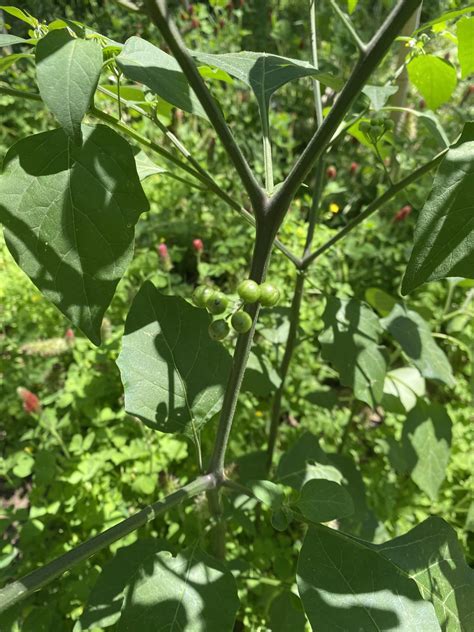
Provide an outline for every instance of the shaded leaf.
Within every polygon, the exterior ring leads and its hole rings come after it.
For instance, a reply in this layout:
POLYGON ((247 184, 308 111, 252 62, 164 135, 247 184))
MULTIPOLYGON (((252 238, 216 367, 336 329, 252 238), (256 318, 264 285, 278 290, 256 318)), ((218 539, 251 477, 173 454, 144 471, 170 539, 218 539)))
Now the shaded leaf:
POLYGON ((430 109, 434 110, 449 100, 457 84, 456 71, 454 67, 443 59, 432 55, 421 55, 414 58, 408 63, 407 68, 409 78, 412 83, 421 94, 430 109))
POLYGON ((36 48, 37 81, 41 97, 47 106, 67 133, 75 142, 80 143, 82 139, 81 124, 83 117, 88 110, 99 79, 102 67, 102 51, 99 43, 95 40, 86 40, 74 37, 65 29, 51 31, 39 41, 36 48))
POLYGON ((279 594, 271 602, 269 611, 270 629, 273 632, 305 632, 306 626, 306 619, 301 602, 298 596, 287 589, 279 594))
POLYGON ((325 522, 350 515, 354 511, 354 507, 351 497, 344 487, 332 481, 321 479, 312 479, 303 486, 300 497, 296 503, 304 517, 313 522, 325 522))
POLYGON ((299 593, 312 628, 320 632, 332 632, 336 630, 398 630, 402 632, 418 632, 422 630, 441 631, 432 605, 422 599, 416 584, 370 545, 354 539, 338 531, 320 525, 311 527, 306 534, 298 561, 297 580, 299 593))
POLYGON ((155 632, 159 629, 174 632, 232 632, 239 601, 235 581, 231 573, 221 563, 195 548, 188 549, 173 557, 169 553, 163 552, 147 559, 137 570, 130 579, 125 593, 126 597, 118 627, 118 632, 155 632))
POLYGON ((0 33, 0 47, 11 46, 17 44, 30 44, 29 40, 24 40, 26 39, 10 34, 0 33))
POLYGON ((372 287, 365 290, 365 298, 367 302, 372 307, 380 314, 383 316, 387 316, 391 311, 397 302, 395 298, 380 288, 372 287))
POLYGON ((474 165, 474 123, 466 123, 460 138, 448 151, 443 160, 435 177, 431 192, 419 216, 415 232, 414 246, 402 284, 402 292, 406 294, 425 282, 454 276, 474 278, 474 187, 473 183, 474 165))
POLYGON ((96 344, 100 344, 100 329, 103 316, 133 255, 134 226, 141 212, 149 208, 138 178, 132 151, 128 143, 107 126, 83 126, 83 147, 73 144, 61 128, 25 138, 11 147, 4 160, 4 171, 0 179, 0 219, 4 225, 7 245, 15 260, 45 296, 53 303, 96 344))
POLYGON ((283 503, 285 499, 285 494, 283 489, 279 485, 267 480, 254 480, 248 481, 247 485, 251 490, 256 498, 265 505, 273 509, 278 509, 283 503))
POLYGON ((288 527, 292 521, 293 517, 292 511, 288 508, 284 506, 274 509, 271 516, 271 523, 274 529, 278 531, 285 531, 288 527))
POLYGON ((454 385, 454 380, 451 367, 448 359, 433 337, 428 324, 419 313, 409 309, 404 305, 397 304, 389 315, 380 321, 382 325, 399 343, 403 351, 425 378, 441 381, 450 386, 454 385))
POLYGON ((298 490, 302 488, 305 483, 313 477, 314 472, 311 471, 311 463, 315 461, 325 465, 330 465, 329 459, 320 447, 318 440, 313 434, 305 431, 290 448, 283 453, 280 459, 277 470, 277 481, 298 490))
POLYGON ((205 311, 194 307, 182 298, 162 295, 151 282, 145 282, 135 298, 127 317, 121 351, 117 363, 120 369, 125 391, 125 407, 127 412, 138 417, 150 427, 163 432, 191 432, 193 422, 200 427, 221 409, 225 383, 230 365, 230 356, 221 344, 210 339, 208 329, 211 318, 205 311))
POLYGON ((258 348, 250 353, 248 364, 247 364, 242 385, 242 390, 250 392, 259 397, 266 397, 273 393, 279 386, 281 381, 278 374, 272 365, 266 354, 262 353, 258 348))
POLYGON ((323 358, 332 364, 339 374, 342 384, 353 388, 355 397, 373 407, 381 400, 383 392, 383 385, 386 368, 385 360, 378 347, 378 341, 381 330, 379 320, 368 306, 354 299, 348 300, 328 296, 325 310, 322 317, 325 328, 319 336, 323 358))
POLYGON ((417 369, 413 367, 401 367, 392 370, 387 373, 384 384, 384 397, 382 403, 383 407, 387 410, 397 413, 409 412, 417 404, 417 398, 425 396, 425 381, 417 369))
POLYGON ((131 37, 126 42, 120 54, 115 58, 120 69, 128 79, 145 85, 153 92, 168 102, 185 111, 207 118, 206 114, 188 83, 186 78, 177 61, 171 56, 145 40, 138 37, 131 37))
POLYGON ((420 401, 414 409, 410 411, 403 427, 402 436, 402 446, 404 458, 410 472, 410 476, 420 489, 426 493, 432 500, 436 499, 441 485, 445 479, 447 466, 449 462, 452 436, 452 422, 446 410, 440 404, 430 404, 420 401))
POLYGON ((470 18, 464 17, 457 22, 456 27, 456 32, 458 39, 458 54, 460 66, 461 66, 462 78, 465 78, 474 72, 474 18, 470 18))
POLYGON ((474 626, 474 573, 466 563, 454 530, 442 519, 434 516, 427 519, 407 533, 386 543, 376 546, 377 550, 416 582, 423 598, 432 602, 439 622, 444 632, 469 632, 474 626))

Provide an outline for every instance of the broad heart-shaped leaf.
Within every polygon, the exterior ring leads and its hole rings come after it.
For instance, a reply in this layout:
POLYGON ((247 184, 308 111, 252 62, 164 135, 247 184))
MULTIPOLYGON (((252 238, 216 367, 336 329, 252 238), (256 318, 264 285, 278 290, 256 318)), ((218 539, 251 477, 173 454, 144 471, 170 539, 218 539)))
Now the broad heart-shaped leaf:
POLYGON ((340 89, 340 82, 330 74, 322 72, 307 62, 296 59, 292 59, 266 53, 242 51, 237 53, 211 54, 191 51, 192 55, 200 62, 220 69, 240 80, 252 89, 257 100, 264 129, 268 128, 268 113, 271 96, 278 88, 291 81, 303 77, 310 76, 335 89, 340 89))
POLYGON ((425 378, 441 381, 450 386, 454 385, 454 380, 450 364, 448 359, 433 337, 428 324, 419 313, 409 309, 404 305, 397 304, 389 315, 380 321, 382 325, 397 341, 406 355, 425 378))
POLYGON ((465 562, 455 531, 443 520, 437 517, 430 517, 407 533, 390 541, 375 547, 378 551, 415 581, 423 598, 432 602, 439 622, 444 632, 468 632, 474 628, 474 573, 465 562))
POLYGON ((50 32, 37 43, 36 52, 37 80, 41 97, 66 132, 77 144, 82 141, 81 122, 89 107, 99 79, 102 67, 102 51, 99 43, 95 40, 86 40, 71 36, 67 29, 59 29, 50 32))
POLYGON ((410 472, 410 476, 420 489, 426 493, 434 501, 437 497, 439 489, 446 476, 446 468, 449 461, 452 436, 452 422, 446 410, 440 404, 430 404, 420 401, 414 409, 410 411, 403 427, 402 436, 402 447, 404 460, 410 472))
POLYGON ((373 108, 375 111, 379 111, 386 103, 390 97, 398 91, 398 86, 392 86, 388 85, 384 86, 366 85, 362 88, 362 92, 369 98, 373 108))
POLYGON ((410 80, 421 94, 430 109, 435 110, 441 105, 449 100, 456 86, 457 82, 456 71, 454 67, 446 61, 438 57, 431 55, 420 55, 411 60, 407 66, 408 75, 410 80))
POLYGON ((45 296, 53 303, 96 344, 100 344, 100 330, 103 316, 133 255, 134 226, 141 212, 148 209, 148 203, 139 182, 132 150, 128 143, 106 125, 83 126, 83 143, 80 147, 72 143, 62 128, 25 138, 12 146, 5 157, 3 174, 0 178, 0 221, 4 224, 7 246, 18 264, 45 296))
POLYGON ((165 432, 191 433, 193 422, 197 428, 201 426, 220 410, 223 398, 224 386, 230 366, 230 356, 221 344, 210 339, 208 332, 210 317, 205 311, 194 307, 182 298, 162 295, 151 282, 145 282, 135 298, 127 317, 121 352, 117 362, 120 369, 125 392, 125 407, 127 412, 138 417, 151 428, 165 432))
POLYGON ((162 630, 173 632, 232 632, 239 603, 236 584, 232 575, 221 563, 195 548, 186 550, 174 557, 167 553, 159 553, 142 564, 130 579, 117 632, 156 632, 162 630))
POLYGON ((345 517, 353 513, 354 509, 353 501, 345 488, 335 482, 322 479, 311 479, 302 488, 300 497, 296 503, 304 517, 313 522, 327 522, 334 519, 345 517))
POLYGON ((145 561, 163 550, 168 550, 168 546, 162 541, 155 539, 141 539, 130 545, 119 549, 113 558, 105 564, 92 590, 81 618, 74 628, 74 632, 84 632, 112 626, 120 619, 126 588, 130 578, 145 561))
POLYGON ((455 276, 474 279, 474 122, 466 123, 459 140, 451 146, 444 158, 435 177, 431 192, 419 216, 415 231, 414 246, 402 284, 402 293, 407 294, 424 282, 455 276))
POLYGON ((456 27, 456 31, 458 39, 458 55, 462 73, 462 78, 467 78, 472 73, 474 73, 474 18, 464 17, 457 22, 456 27))
POLYGON ((145 40, 134 36, 127 40, 120 54, 115 58, 120 69, 128 79, 145 85, 153 92, 169 103, 185 111, 207 118, 206 114, 188 83, 186 78, 179 65, 174 58, 145 40))
POLYGON ((418 398, 425 396, 425 381, 418 370, 414 367, 401 367, 389 371, 386 375, 384 385, 384 396, 382 402, 383 407, 391 412, 402 414, 409 411, 415 407, 418 398))
POLYGON ((416 632, 424 631, 435 632, 440 630, 432 604, 422 599, 417 584, 383 556, 364 542, 356 540, 339 531, 319 525, 310 528, 307 533, 299 557, 297 571, 298 590, 312 629, 319 632, 333 632, 337 630, 385 631, 416 632))
POLYGON ((353 388, 355 397, 373 407, 381 400, 383 392, 383 386, 386 369, 386 364, 383 356, 378 347, 378 341, 381 330, 378 317, 372 312, 368 306, 354 299, 348 300, 328 296, 325 310, 322 316, 325 328, 319 337, 323 358, 331 363, 339 373, 342 384, 353 388))

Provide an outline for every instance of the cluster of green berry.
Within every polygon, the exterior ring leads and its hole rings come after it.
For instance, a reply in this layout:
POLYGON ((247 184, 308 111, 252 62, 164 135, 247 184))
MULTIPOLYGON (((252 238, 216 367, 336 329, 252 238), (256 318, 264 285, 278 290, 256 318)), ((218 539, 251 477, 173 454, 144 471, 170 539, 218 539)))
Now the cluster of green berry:
MULTIPOLYGON (((245 280, 240 283, 237 289, 238 294, 242 302, 230 318, 232 327, 238 334, 246 334, 252 327, 252 318, 248 313, 239 309, 245 304, 252 304, 258 302, 263 306, 268 307, 276 306, 280 297, 280 290, 268 281, 259 285, 253 280, 245 280)), ((192 299, 195 305, 200 308, 207 309, 213 316, 222 314, 227 310, 229 303, 229 298, 222 292, 206 286, 198 286, 194 292, 192 299)), ((225 319, 221 318, 212 322, 209 327, 209 336, 215 340, 223 340, 228 334, 230 330, 229 326, 225 319)))
POLYGON ((386 118, 382 115, 377 115, 369 121, 365 120, 361 121, 359 125, 360 130, 369 140, 373 144, 375 144, 383 137, 385 133, 394 130, 394 120, 386 118))

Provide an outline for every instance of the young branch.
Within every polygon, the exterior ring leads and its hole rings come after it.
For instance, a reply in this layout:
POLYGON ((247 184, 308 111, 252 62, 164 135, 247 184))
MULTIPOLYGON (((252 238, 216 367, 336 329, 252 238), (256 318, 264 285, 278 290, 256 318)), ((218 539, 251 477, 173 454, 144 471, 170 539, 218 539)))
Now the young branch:
POLYGON ((315 251, 303 257, 302 269, 306 269, 313 261, 340 240, 371 215, 377 211, 407 186, 438 166, 449 149, 445 149, 428 162, 423 165, 395 184, 375 200, 363 211, 330 239, 315 251))
POLYGON ((328 115, 321 126, 315 133, 306 148, 296 162, 283 184, 271 199, 268 212, 278 214, 284 214, 299 187, 315 163, 325 150, 336 130, 372 73, 382 60, 396 36, 410 16, 422 0, 400 0, 367 46, 328 115))
POLYGON ((150 17, 159 29, 163 37, 187 78, 191 87, 194 91, 222 143, 240 178, 254 209, 257 215, 262 206, 265 195, 255 177, 224 119, 222 112, 210 93, 197 68, 167 10, 165 0, 146 0, 146 4, 150 17))
POLYGON ((350 19, 340 8, 335 0, 330 0, 331 7, 338 16, 345 27, 353 39, 357 47, 362 54, 366 51, 367 46, 359 36, 356 31, 350 19))
POLYGON ((198 478, 165 498, 146 507, 134 515, 87 541, 42 567, 34 571, 20 579, 9 584, 0 590, 0 613, 14 604, 42 588, 75 565, 87 559, 99 551, 144 525, 183 501, 216 487, 218 483, 212 473, 198 478))

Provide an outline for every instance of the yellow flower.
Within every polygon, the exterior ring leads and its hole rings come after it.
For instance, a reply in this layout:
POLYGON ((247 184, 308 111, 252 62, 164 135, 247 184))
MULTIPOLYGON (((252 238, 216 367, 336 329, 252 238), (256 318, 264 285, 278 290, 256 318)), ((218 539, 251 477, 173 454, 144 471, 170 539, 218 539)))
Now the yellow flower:
POLYGON ((258 417, 262 417, 263 415, 262 411, 257 410, 255 413, 256 416, 258 417))
POLYGON ((329 209, 331 213, 337 213, 340 211, 340 207, 339 205, 335 203, 331 203, 329 206, 329 209))

